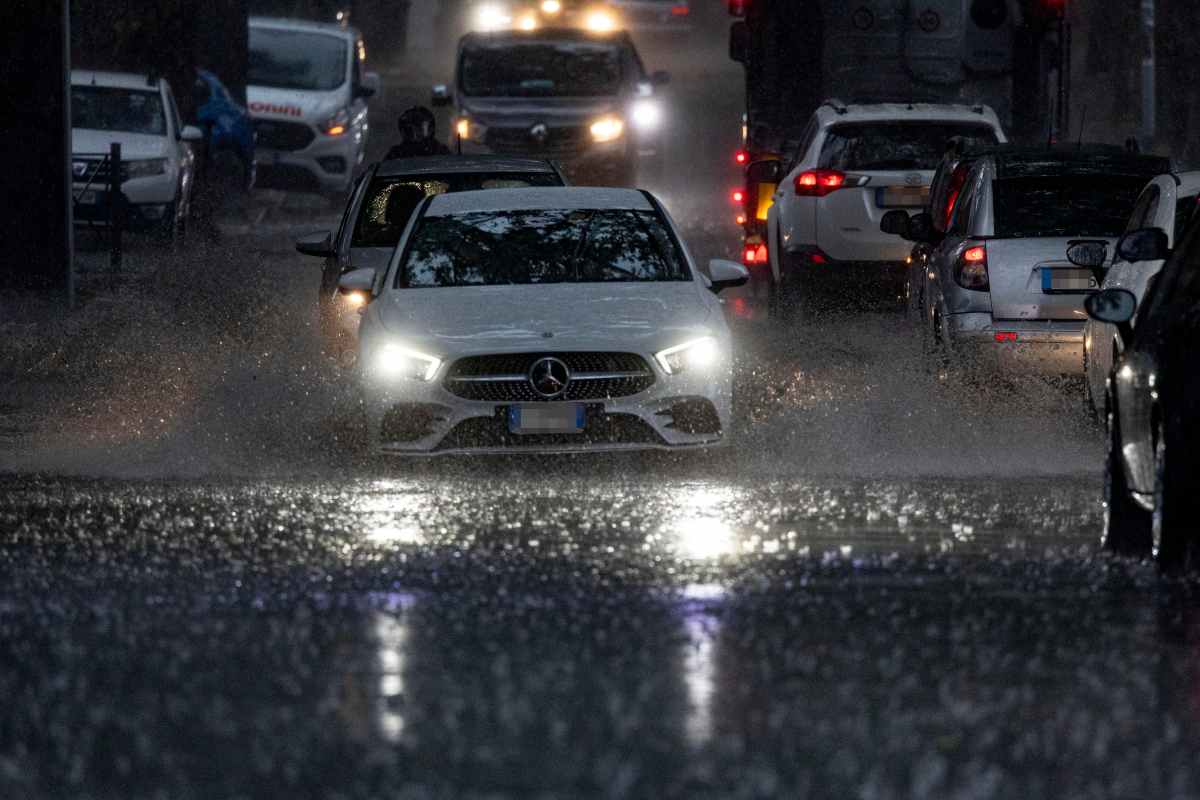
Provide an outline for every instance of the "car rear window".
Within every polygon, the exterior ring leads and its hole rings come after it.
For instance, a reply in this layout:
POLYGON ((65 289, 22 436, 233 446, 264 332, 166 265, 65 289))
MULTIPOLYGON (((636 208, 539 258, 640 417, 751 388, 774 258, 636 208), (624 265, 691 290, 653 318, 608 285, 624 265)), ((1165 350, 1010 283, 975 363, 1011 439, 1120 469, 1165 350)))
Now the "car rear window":
POLYGON ((351 243, 351 247, 395 247, 417 205, 428 196, 464 191, 552 186, 562 186, 562 180, 554 173, 514 173, 455 173, 437 176, 376 178, 369 186, 361 206, 351 243))
POLYGON ((997 136, 991 127, 983 124, 950 122, 881 122, 877 123, 849 123, 832 126, 821 149, 820 168, 847 171, 894 170, 935 170, 940 163, 951 140, 956 138, 968 149, 997 144, 997 136))
POLYGON ((690 281, 690 274, 676 240, 660 217, 652 211, 605 209, 548 209, 538 210, 476 212, 424 218, 412 238, 397 277, 398 286, 410 288, 567 283, 690 281))
POLYGON ((1004 237, 1117 236, 1123 231, 1146 181, 1144 177, 1103 175, 1060 175, 996 179, 993 183, 993 202, 995 221, 995 235, 1004 237))

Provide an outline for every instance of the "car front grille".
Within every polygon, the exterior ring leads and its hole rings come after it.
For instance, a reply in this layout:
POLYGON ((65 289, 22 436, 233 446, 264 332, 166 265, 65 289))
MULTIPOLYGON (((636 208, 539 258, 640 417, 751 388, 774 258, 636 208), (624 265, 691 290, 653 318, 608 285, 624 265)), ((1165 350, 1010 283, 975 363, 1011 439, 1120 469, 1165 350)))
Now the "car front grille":
POLYGON ((642 356, 630 353, 590 352, 552 353, 500 354, 467 357, 456 361, 449 370, 443 384, 447 391, 465 399, 492 402, 528 402, 597 400, 630 396, 641 392, 653 385, 656 377, 642 356), (532 367, 539 360, 547 357, 561 360, 570 372, 570 380, 562 394, 551 398, 544 397, 535 390, 529 378, 532 367))
MULTIPOLYGON (((73 179, 76 184, 85 184, 90 183, 91 187, 98 187, 102 188, 108 183, 111 172, 109 160, 102 158, 84 158, 74 157, 73 162, 73 179)), ((121 179, 122 183, 128 180, 128 173, 129 167, 128 162, 123 161, 121 168, 121 179)))
POLYGON ((289 151, 297 151, 305 148, 315 139, 315 132, 307 125, 302 123, 271 120, 255 120, 254 125, 257 146, 278 150, 289 151))
POLYGON ((565 127, 547 128, 544 138, 535 136, 530 128, 501 127, 488 129, 486 140, 487 147, 498 153, 517 155, 540 155, 550 157, 560 157, 578 154, 587 148, 591 141, 588 130, 582 127, 565 127))
POLYGON ((629 414, 605 414, 601 406, 590 406, 587 410, 585 430, 577 434, 516 434, 509 431, 506 408, 499 408, 492 417, 478 417, 465 420, 454 427, 435 448, 438 453, 450 450, 471 449, 551 447, 622 445, 665 445, 665 441, 651 426, 636 416, 629 414))

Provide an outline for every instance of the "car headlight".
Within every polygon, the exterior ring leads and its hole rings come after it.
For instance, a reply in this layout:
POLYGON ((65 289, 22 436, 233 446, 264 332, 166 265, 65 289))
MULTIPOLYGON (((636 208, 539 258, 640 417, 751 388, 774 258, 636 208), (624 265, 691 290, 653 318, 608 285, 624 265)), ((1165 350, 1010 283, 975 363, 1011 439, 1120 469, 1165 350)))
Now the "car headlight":
POLYGON ((561 0, 543 0, 541 7, 542 12, 548 15, 554 15, 560 13, 562 10, 561 0))
POLYGON ((475 13, 475 23, 480 30, 489 31, 501 30, 512 25, 513 21, 512 15, 506 7, 498 3, 486 3, 479 6, 475 13))
POLYGON ((705 369, 711 366, 719 359, 719 347, 716 339, 712 337, 701 337, 664 350, 655 354, 655 358, 666 374, 673 375, 692 369, 705 369))
POLYGON ((610 11, 603 9, 593 9, 585 16, 585 26, 588 31, 599 33, 605 33, 615 31, 618 26, 616 17, 610 11))
POLYGON ((661 107, 657 101, 643 99, 635 102, 632 107, 631 114, 632 121, 637 128, 650 131, 656 130, 660 127, 662 119, 662 112, 661 107))
POLYGON ((530 13, 522 16, 516 21, 516 26, 519 30, 528 31, 532 31, 538 29, 538 19, 534 14, 530 13))
POLYGON ((167 159, 144 159, 142 160, 133 160, 126 162, 127 171, 125 176, 130 179, 163 175, 166 171, 167 159))
POLYGON ((620 138, 624 132, 624 123, 619 117, 613 116, 607 116, 593 122, 590 127, 590 131, 594 141, 598 143, 602 143, 614 141, 620 138))
POLYGON ((487 130, 486 126, 480 124, 465 116, 457 119, 454 126, 455 134, 464 141, 483 141, 487 130))
POLYGON ((350 116, 348 110, 344 108, 339 110, 322 124, 320 128, 325 135, 335 137, 345 134, 349 128, 350 120, 350 116))
POLYGON ((434 379, 442 363, 442 359, 396 344, 385 344, 377 351, 373 360, 374 371, 381 377, 388 379, 406 379, 428 382, 434 379))

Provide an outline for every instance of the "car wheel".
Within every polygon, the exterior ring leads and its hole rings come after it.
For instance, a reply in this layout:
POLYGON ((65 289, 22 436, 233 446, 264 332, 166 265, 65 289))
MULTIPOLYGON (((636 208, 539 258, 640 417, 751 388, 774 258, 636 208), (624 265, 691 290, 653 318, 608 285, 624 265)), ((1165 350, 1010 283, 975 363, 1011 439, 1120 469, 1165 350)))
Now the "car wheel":
POLYGON ((1083 350, 1083 354, 1084 406, 1085 418, 1094 423, 1099 423, 1099 409, 1097 400, 1092 389, 1090 355, 1090 351, 1085 340, 1083 350))
POLYGON ((162 245, 171 248, 179 247, 183 243, 186 233, 186 213, 180 214, 178 203, 171 203, 165 211, 159 229, 157 237, 162 245))
POLYGON ((1154 510, 1151 516, 1151 535, 1158 565, 1163 572, 1172 573, 1188 570, 1196 566, 1196 542, 1192 533, 1196 528, 1196 516, 1200 511, 1200 505, 1193 496, 1189 496, 1184 482, 1185 466, 1169 426, 1161 422, 1156 427, 1155 456, 1155 487, 1154 510))
POLYGON ((1151 515, 1131 499, 1129 487, 1120 457, 1121 442, 1118 422, 1114 411, 1110 409, 1106 414, 1108 434, 1103 489, 1104 520, 1101 541, 1102 547, 1106 550, 1124 555, 1141 557, 1151 553, 1151 515))
POLYGON ((786 324, 791 324, 803 316, 807 316, 809 308, 809 299, 806 295, 807 288, 796 270, 786 260, 786 254, 780 253, 781 276, 779 281, 772 280, 770 284, 769 315, 786 324))

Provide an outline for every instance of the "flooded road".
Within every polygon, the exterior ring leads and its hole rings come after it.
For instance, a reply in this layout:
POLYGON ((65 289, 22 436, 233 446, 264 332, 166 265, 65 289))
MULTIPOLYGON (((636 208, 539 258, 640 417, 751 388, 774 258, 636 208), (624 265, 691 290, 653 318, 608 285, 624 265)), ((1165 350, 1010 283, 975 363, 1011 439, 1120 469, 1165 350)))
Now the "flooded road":
MULTIPOLYGON (((347 379, 319 357, 315 326, 318 266, 291 251, 296 235, 337 225, 337 212, 318 200, 260 197, 252 224, 230 225, 219 243, 194 242, 184 254, 131 249, 126 289, 99 294, 47 337, 34 309, 7 323, 0 409, 0 798, 598 797, 1063 798, 1200 797, 1200 608, 1192 584, 1162 582, 1151 568, 1098 553, 1101 432, 1084 418, 1076 389, 1038 382, 986 387, 943 384, 923 372, 917 338, 900 313, 882 309, 786 328, 739 318, 738 294, 728 296, 739 348, 733 444, 718 454, 383 462, 365 457, 347 379)), ((672 84, 679 141, 659 189, 700 260, 737 252, 728 197, 740 110, 736 78, 715 53, 711 62, 685 64, 672 84)))

